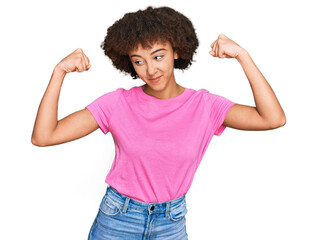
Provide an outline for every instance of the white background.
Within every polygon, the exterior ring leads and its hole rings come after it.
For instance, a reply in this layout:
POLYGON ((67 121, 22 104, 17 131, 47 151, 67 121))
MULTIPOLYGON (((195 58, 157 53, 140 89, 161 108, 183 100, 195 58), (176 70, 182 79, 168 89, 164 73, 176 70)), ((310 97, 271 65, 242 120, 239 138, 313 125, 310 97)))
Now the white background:
POLYGON ((91 61, 91 70, 81 73, 70 73, 66 77, 61 90, 58 113, 59 119, 81 109, 103 94, 121 87, 126 89, 143 84, 142 80, 134 80, 116 70, 100 48, 108 27, 127 12, 133 12, 151 5, 155 7, 164 6, 172 7, 186 15, 194 23, 200 43, 193 65, 184 72, 176 70, 176 80, 180 85, 197 90, 203 88, 241 104, 255 106, 251 88, 238 60, 213 58, 208 52, 211 44, 221 32, 246 49, 275 92, 286 114, 287 123, 284 127, 269 131, 243 131, 227 128, 221 137, 214 136, 197 171, 187 197, 188 212, 186 217, 189 240, 207 239, 220 240, 242 239, 247 240, 317 239, 317 205, 316 108, 316 29, 317 17, 313 1, 192 1, 93 1, 24 1, 1 1, 0 8, 1 36, 0 41, 1 116, 0 215, 1 224, 0 239, 65 240, 86 240, 107 185, 104 181, 114 158, 114 145, 111 133, 104 135, 100 129, 81 139, 65 144, 42 148, 31 145, 31 136, 38 107, 48 83, 55 65, 78 47, 82 48, 91 61))

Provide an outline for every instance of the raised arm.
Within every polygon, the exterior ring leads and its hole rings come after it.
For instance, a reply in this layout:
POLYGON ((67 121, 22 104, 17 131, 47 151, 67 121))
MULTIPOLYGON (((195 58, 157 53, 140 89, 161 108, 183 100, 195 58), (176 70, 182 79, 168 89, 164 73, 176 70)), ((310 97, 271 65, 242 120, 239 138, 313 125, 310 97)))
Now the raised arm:
POLYGON ((236 58, 241 65, 249 81, 253 94, 256 106, 256 107, 239 104, 233 105, 228 112, 224 121, 223 125, 233 128, 243 130, 267 130, 280 127, 286 124, 286 117, 282 108, 277 98, 269 84, 259 70, 246 50, 221 33, 218 38, 211 46, 212 50, 209 52, 212 56, 222 58, 236 58))
POLYGON ((40 104, 37 114, 31 139, 32 144, 39 146, 47 146, 59 144, 71 141, 87 135, 98 128, 98 125, 90 112, 86 109, 75 112, 60 120, 57 119, 58 111, 58 103, 61 87, 66 74, 72 72, 82 72, 88 70, 91 66, 87 57, 83 52, 82 49, 78 49, 66 57, 59 63, 58 63, 54 69, 49 83, 40 104))

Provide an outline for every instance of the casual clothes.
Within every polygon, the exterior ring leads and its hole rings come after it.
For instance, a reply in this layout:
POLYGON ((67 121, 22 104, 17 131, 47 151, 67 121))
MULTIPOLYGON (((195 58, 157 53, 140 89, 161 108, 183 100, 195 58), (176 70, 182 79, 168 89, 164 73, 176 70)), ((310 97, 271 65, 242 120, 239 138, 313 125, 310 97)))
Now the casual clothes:
POLYGON ((196 90, 188 88, 179 96, 167 99, 159 99, 147 94, 139 86, 128 89, 119 88, 98 98, 86 107, 92 114, 104 134, 111 133, 115 144, 115 156, 110 170, 105 180, 109 185, 113 187, 120 193, 140 201, 148 203, 171 201, 186 194, 190 187, 197 169, 214 134, 220 136, 226 127, 222 125, 228 111, 235 103, 223 97, 211 93, 205 89, 196 90))
POLYGON ((186 218, 187 208, 185 195, 176 199, 162 203, 146 203, 129 198, 129 197, 119 193, 115 189, 109 186, 100 204, 98 213, 90 229, 88 240, 142 240, 146 239, 167 240, 187 240, 188 238, 186 227, 186 218))

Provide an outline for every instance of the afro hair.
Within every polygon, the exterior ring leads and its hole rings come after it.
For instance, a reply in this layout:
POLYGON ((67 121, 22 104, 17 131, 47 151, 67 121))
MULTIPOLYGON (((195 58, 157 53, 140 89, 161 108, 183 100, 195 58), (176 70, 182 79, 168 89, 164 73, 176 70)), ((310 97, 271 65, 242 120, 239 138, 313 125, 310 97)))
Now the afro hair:
POLYGON ((174 68, 179 69, 187 69, 192 63, 194 55, 199 44, 192 22, 187 17, 171 8, 165 7, 154 8, 150 6, 147 9, 125 14, 122 18, 118 20, 111 26, 107 30, 107 34, 101 46, 106 56, 110 58, 114 67, 123 72, 131 75, 133 79, 137 79, 138 77, 130 60, 129 56, 129 52, 134 49, 140 44, 145 48, 150 46, 155 43, 160 42, 164 43, 167 41, 171 43, 173 50, 177 52, 179 58, 174 60, 174 68))

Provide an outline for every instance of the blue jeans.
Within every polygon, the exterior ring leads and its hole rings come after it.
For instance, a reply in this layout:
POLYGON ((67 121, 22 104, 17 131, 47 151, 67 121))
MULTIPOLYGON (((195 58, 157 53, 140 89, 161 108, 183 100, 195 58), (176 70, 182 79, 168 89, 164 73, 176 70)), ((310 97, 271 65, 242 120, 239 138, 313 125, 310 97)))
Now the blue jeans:
POLYGON ((147 203, 136 200, 119 193, 113 187, 108 186, 105 194, 101 202, 98 213, 90 229, 88 240, 187 240, 188 236, 186 230, 186 220, 185 216, 187 211, 185 195, 174 200, 158 203, 147 203))

